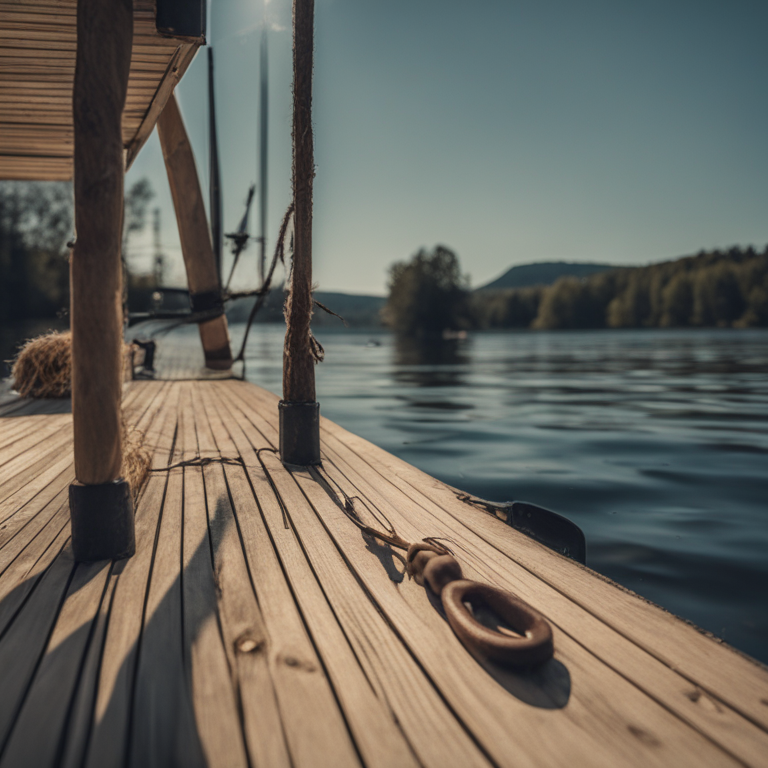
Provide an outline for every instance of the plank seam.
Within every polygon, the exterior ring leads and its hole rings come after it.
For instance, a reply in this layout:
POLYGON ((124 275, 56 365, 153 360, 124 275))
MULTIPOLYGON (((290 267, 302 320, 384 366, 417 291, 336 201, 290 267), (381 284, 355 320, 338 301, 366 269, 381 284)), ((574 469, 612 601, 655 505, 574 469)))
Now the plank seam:
MULTIPOLYGON (((130 702, 128 708, 128 723, 126 729, 126 748, 124 766, 128 766, 131 764, 133 748, 133 735, 136 701, 136 693, 144 635, 146 624, 146 615, 160 532, 165 505, 167 491, 170 475, 166 475, 161 501, 161 506, 156 526, 152 555, 145 591, 142 609, 141 625, 136 645, 134 666, 132 672, 132 678, 130 690, 130 702)), ((178 432, 178 417, 177 417, 170 450, 168 454, 168 463, 170 463, 175 451, 178 432)))
MULTIPOLYGON (((73 688, 59 739, 58 745, 56 750, 55 765, 59 765, 64 756, 70 724, 75 704, 80 687, 82 675, 98 622, 98 618, 104 598, 110 586, 110 581, 115 565, 115 560, 110 563, 109 569, 100 598, 90 622, 88 637, 84 646, 73 688)), ((95 694, 92 701, 95 708, 95 694)))
MULTIPOLYGON (((66 585, 59 602, 54 619, 49 628, 43 649, 40 653, 28 681, 23 694, 20 698, 18 703, 9 728, 5 738, 0 745, 0 761, 10 740, 22 709, 45 655, 73 579, 77 566, 75 563, 70 570, 66 585)), ((52 567, 55 561, 55 558, 46 569, 44 573, 47 573, 52 567)), ((57 557, 60 557, 66 545, 66 542, 61 551, 57 557)), ((38 578, 35 589, 41 581, 38 578)), ((30 594, 35 590, 30 590, 30 594)))
MULTIPOLYGON (((521 568, 556 591, 568 600, 587 612, 597 620, 691 684, 704 690, 725 707, 735 712, 765 733, 766 728, 747 714, 742 709, 727 702, 720 696, 705 685, 692 679, 682 671, 658 656, 639 642, 596 614, 573 596, 564 591, 545 577, 533 571, 524 564, 504 552, 480 532, 470 527, 455 514, 436 501, 425 497, 458 523, 465 526, 473 533, 494 549, 503 557, 510 557, 521 568)), ((698 732, 723 751, 731 755, 727 748, 718 742, 712 742, 712 737, 698 727, 685 720, 680 714, 674 712, 662 701, 646 690, 638 683, 632 680, 606 661, 598 657, 581 642, 557 625, 560 630, 588 652, 643 693, 654 700, 687 726, 698 732)), ((374 471, 396 489, 398 488, 428 515, 434 516, 428 509, 403 488, 398 486, 389 478, 381 472, 364 456, 355 451, 336 436, 333 437, 340 442, 348 449, 352 451, 374 471)), ((398 475, 398 478, 418 494, 423 495, 410 479, 398 475)))
MULTIPOLYGON (((294 604, 322 670, 329 689, 333 696, 350 740, 361 766, 365 765, 361 752, 353 733, 346 713, 341 702, 315 638, 309 626, 295 591, 294 587, 288 574, 265 515, 262 508, 246 467, 246 477, 261 518, 270 540, 276 559, 279 564, 287 586, 292 596, 294 604)), ((261 465, 275 496, 284 512, 284 516, 289 515, 282 498, 257 453, 257 459, 261 465)), ((300 544, 299 537, 292 523, 289 524, 300 544)), ((310 568, 317 582, 317 576, 311 564, 307 561, 310 568)), ((232 435, 226 422, 222 420, 232 440, 232 435)), ((327 602, 327 596, 318 581, 321 591, 327 602)), ((249 568, 249 573, 253 584, 253 578, 250 572, 250 566, 246 556, 246 562, 249 568)), ((290 757, 290 742, 286 741, 288 752, 290 757)), ((233 506, 233 513, 237 521, 237 512, 233 506)), ((363 673, 370 686, 370 682, 363 668, 363 673)), ((329 604, 330 609, 336 619, 336 613, 329 604)), ((339 626, 346 639, 347 636, 340 624, 339 626)), ((278 708, 281 706, 278 698, 278 708)))

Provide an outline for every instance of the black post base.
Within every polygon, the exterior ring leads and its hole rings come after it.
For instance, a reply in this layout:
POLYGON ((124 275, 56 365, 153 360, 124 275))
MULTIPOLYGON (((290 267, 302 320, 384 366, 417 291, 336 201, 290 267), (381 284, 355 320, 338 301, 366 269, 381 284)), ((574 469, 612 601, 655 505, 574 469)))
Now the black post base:
POLYGON ((279 414, 279 444, 281 460, 285 464, 301 466, 321 465, 319 430, 319 403, 315 402, 299 403, 280 401, 278 406, 279 414))
POLYGON ((129 483, 120 478, 113 482, 94 485, 86 485, 75 482, 69 486, 72 541, 74 555, 76 562, 92 562, 102 560, 117 560, 131 557, 135 552, 134 511, 129 483))

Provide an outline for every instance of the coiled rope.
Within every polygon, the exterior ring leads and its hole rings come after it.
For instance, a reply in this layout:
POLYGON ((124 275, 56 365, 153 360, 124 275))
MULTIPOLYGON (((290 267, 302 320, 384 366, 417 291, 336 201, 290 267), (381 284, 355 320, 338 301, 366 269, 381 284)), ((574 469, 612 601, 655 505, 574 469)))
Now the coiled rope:
POLYGON ((358 496, 350 497, 338 483, 321 467, 312 467, 311 473, 334 495, 336 490, 343 500, 335 499, 349 520, 365 533, 406 552, 406 569, 408 574, 418 584, 429 588, 441 601, 447 619, 453 631, 468 650, 478 657, 506 666, 531 666, 543 664, 554 655, 553 633, 550 625, 542 615, 526 602, 509 592, 487 584, 464 579, 460 563, 449 547, 436 537, 429 537, 417 542, 409 542, 398 534, 393 524, 381 510, 375 509, 358 496), (490 628, 476 619, 480 607, 488 608, 504 623, 521 636, 515 636, 490 628), (355 508, 355 501, 360 502, 382 528, 368 525, 361 520, 355 508))

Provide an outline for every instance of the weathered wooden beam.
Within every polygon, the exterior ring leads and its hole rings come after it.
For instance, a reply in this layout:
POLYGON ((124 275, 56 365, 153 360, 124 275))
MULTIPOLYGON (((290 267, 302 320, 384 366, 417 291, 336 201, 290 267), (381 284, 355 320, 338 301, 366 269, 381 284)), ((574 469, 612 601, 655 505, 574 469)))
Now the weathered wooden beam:
POLYGON ((135 548, 131 493, 122 477, 121 404, 122 387, 121 238, 123 207, 124 161, 121 123, 130 69, 133 29, 133 8, 131 0, 77 0, 77 52, 73 94, 76 244, 70 261, 72 353, 72 396, 76 482, 70 488, 73 553, 78 561, 89 561, 132 556, 135 548))
POLYGON ((171 94, 158 121, 158 131, 175 208, 193 311, 204 312, 214 316, 198 324, 207 367, 214 369, 228 369, 233 364, 227 323, 223 308, 219 278, 211 242, 201 189, 192 150, 175 97, 171 94))
POLYGON ((311 465, 320 463, 319 429, 319 405, 316 401, 313 343, 310 326, 313 305, 312 292, 312 200, 314 169, 312 121, 311 117, 313 52, 314 0, 294 0, 293 9, 294 40, 293 55, 294 80, 293 127, 294 250, 289 297, 286 304, 287 329, 284 348, 283 399, 279 405, 281 458, 285 464, 311 465))

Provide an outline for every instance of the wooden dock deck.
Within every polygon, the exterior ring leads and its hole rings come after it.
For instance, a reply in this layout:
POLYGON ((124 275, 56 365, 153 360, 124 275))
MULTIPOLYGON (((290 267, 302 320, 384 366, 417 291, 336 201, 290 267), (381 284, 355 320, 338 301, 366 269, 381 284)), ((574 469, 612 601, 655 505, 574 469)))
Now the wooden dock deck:
POLYGON ((68 485, 74 479, 69 401, 29 401, 6 396, 0 414, 0 766, 341 766, 768 765, 768 670, 589 570, 540 546, 500 521, 458 500, 452 489, 325 419, 322 424, 322 470, 288 470, 277 457, 277 397, 238 380, 132 382, 123 396, 126 422, 142 429, 153 455, 153 470, 139 498, 136 514, 137 554, 128 561, 75 565, 69 545, 68 485), (509 589, 540 610, 554 626, 556 656, 538 671, 517 672, 478 663, 460 644, 427 591, 405 576, 402 554, 359 531, 336 504, 343 493, 385 513, 403 536, 412 541, 431 535, 449 539, 468 577, 509 589), (215 461, 171 468, 198 457, 215 461))

